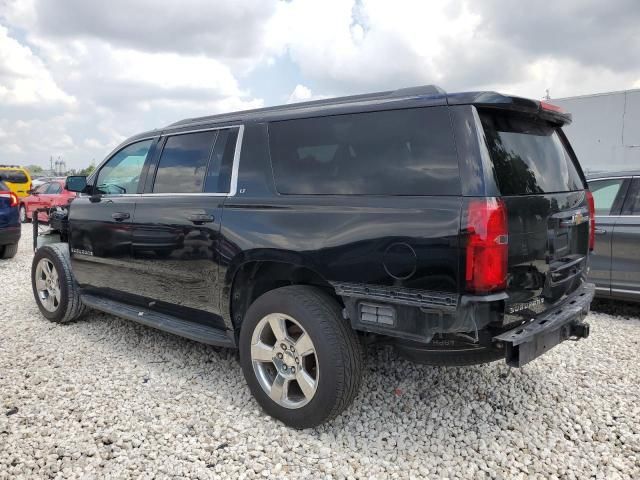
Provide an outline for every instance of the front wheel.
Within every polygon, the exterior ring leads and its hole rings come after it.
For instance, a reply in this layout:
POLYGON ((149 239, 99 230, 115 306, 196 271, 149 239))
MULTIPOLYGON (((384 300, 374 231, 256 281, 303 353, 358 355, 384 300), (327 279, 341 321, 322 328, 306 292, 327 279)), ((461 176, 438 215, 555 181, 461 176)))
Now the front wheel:
POLYGON ((68 245, 64 243, 58 243, 39 248, 34 255, 31 272, 33 293, 38 306, 43 316, 54 322, 61 323, 66 323, 76 319, 85 311, 79 292, 71 271, 68 245))
POLYGON ((292 427, 301 429, 316 426, 337 416, 351 403, 359 389, 363 364, 363 351, 361 343, 347 321, 342 318, 340 305, 331 297, 319 289, 307 286, 287 286, 267 292, 256 300, 247 311, 240 334, 240 359, 244 375, 252 393, 265 412, 292 427))

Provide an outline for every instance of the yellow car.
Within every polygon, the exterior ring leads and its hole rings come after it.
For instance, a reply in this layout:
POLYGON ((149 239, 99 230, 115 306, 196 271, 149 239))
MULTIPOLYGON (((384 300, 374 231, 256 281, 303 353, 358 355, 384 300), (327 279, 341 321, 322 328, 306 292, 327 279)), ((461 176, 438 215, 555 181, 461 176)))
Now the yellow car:
POLYGON ((29 173, 25 168, 15 165, 0 165, 0 180, 4 182, 9 188, 13 192, 20 198, 28 196, 32 181, 29 173))

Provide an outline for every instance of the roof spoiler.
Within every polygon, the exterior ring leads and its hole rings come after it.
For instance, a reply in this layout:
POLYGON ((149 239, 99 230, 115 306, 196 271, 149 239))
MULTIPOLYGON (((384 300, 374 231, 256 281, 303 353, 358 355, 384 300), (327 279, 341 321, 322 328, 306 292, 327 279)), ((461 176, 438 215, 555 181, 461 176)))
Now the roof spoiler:
POLYGON ((562 125, 566 125, 572 123, 572 117, 570 113, 564 112, 562 108, 545 101, 534 100, 521 97, 505 95, 494 92, 469 92, 465 93, 448 95, 447 100, 449 105, 471 104, 482 107, 519 111, 525 113, 533 114, 551 122, 562 125))

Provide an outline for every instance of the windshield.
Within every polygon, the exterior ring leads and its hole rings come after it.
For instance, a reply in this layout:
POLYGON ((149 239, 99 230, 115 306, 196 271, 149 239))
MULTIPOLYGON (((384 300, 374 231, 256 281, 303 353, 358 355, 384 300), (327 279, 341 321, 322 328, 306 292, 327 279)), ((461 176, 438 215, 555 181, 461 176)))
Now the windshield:
POLYGON ((543 121, 538 121, 512 113, 485 111, 479 113, 485 135, 486 145, 491 158, 494 177, 502 195, 512 195, 535 194, 581 190, 585 188, 577 168, 558 133, 558 127, 543 121))
POLYGON ((27 183, 28 179, 24 172, 20 170, 10 170, 0 170, 0 179, 13 183, 27 183))

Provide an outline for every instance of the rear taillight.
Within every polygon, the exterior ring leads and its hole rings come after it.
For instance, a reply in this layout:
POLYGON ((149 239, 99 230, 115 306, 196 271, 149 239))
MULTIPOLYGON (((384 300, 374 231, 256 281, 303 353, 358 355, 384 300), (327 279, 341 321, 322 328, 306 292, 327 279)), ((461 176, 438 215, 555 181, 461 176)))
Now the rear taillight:
POLYGON ((595 244, 595 208, 594 199, 592 193, 587 189, 586 194, 589 211, 589 247, 590 251, 594 250, 595 244))
POLYGON ((465 277, 467 290, 477 294, 487 293, 507 288, 508 234, 507 211, 503 200, 496 198, 470 199, 467 209, 466 231, 468 235, 466 250, 466 268, 465 277))
POLYGON ((564 110, 559 106, 549 103, 545 101, 540 101, 540 107, 544 110, 561 113, 564 113, 564 110))
POLYGON ((18 196, 13 192, 9 191, 0 191, 0 197, 9 198, 10 203, 10 207, 14 207, 18 206, 19 202, 18 196))

